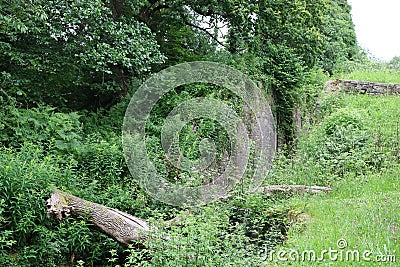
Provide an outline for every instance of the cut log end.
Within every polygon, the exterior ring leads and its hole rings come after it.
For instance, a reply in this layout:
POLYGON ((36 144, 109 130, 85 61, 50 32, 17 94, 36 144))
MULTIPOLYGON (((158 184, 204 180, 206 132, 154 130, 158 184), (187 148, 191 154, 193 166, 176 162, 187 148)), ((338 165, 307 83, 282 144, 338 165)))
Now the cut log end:
POLYGON ((61 220, 71 215, 71 210, 72 212, 73 207, 68 205, 65 197, 61 192, 57 191, 53 192, 55 193, 52 193, 50 198, 46 201, 47 209, 47 213, 53 218, 59 220, 61 220))

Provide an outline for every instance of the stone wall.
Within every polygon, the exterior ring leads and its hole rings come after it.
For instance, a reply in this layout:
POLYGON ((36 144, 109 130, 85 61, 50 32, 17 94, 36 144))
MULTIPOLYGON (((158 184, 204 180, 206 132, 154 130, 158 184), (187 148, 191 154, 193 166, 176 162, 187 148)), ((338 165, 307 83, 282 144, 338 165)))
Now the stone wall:
POLYGON ((377 95, 394 95, 392 94, 400 95, 400 84, 381 83, 364 81, 345 80, 341 79, 334 80, 328 81, 325 85, 324 89, 332 92, 336 91, 340 91, 356 93, 364 94, 377 95))

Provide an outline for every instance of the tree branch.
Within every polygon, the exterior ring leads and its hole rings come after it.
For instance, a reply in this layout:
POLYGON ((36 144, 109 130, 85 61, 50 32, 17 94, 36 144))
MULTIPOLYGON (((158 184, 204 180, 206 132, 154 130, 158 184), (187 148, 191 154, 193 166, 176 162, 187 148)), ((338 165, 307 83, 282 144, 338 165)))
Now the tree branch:
POLYGON ((139 16, 140 19, 147 24, 151 16, 156 12, 160 10, 169 8, 169 6, 165 4, 159 4, 158 6, 154 7, 160 0, 152 0, 147 2, 149 2, 149 5, 145 7, 140 11, 139 16))
POLYGON ((225 48, 228 49, 228 48, 225 44, 218 40, 218 38, 213 35, 213 34, 209 32, 205 29, 199 26, 194 24, 187 21, 185 21, 185 23, 186 25, 200 30, 206 33, 215 41, 220 45, 225 48))

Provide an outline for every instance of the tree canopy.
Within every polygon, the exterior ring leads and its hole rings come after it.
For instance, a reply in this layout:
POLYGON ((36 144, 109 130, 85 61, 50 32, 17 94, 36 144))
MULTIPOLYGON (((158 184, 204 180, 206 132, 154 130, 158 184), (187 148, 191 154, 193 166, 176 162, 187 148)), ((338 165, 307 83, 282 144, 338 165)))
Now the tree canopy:
POLYGON ((177 63, 196 60, 208 60, 219 61, 240 68, 237 62, 243 62, 245 70, 257 64, 255 78, 268 85, 275 99, 277 118, 286 139, 292 139, 292 114, 307 72, 316 66, 331 73, 337 61, 351 59, 357 52, 357 44, 347 0, 301 0, 297 1, 281 0, 244 1, 240 0, 169 1, 163 0, 133 1, 127 0, 95 1, 37 0, 33 1, 3 0, 0 4, 0 37, 2 89, 28 107, 44 104, 75 110, 110 107, 120 101, 122 96, 133 90, 135 84, 154 72, 177 63))

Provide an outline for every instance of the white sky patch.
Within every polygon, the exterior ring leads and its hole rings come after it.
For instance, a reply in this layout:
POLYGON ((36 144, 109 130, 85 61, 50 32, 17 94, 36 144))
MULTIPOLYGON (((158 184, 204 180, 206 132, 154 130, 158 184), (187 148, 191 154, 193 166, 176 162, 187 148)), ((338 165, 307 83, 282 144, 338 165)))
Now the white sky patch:
POLYGON ((349 4, 352 5, 352 16, 359 44, 377 58, 382 60, 389 61, 395 56, 400 56, 400 0, 348 0, 349 4))

